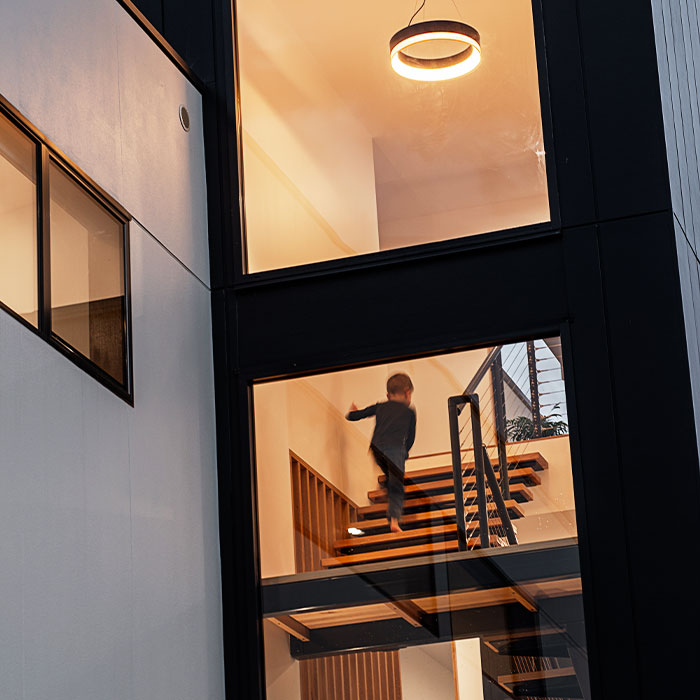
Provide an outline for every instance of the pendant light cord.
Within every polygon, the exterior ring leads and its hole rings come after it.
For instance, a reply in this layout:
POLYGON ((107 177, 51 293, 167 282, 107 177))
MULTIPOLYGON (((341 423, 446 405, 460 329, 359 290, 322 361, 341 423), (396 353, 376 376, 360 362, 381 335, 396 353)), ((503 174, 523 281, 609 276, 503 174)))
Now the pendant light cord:
POLYGON ((409 21, 408 26, 410 26, 413 20, 420 11, 424 8, 426 1, 427 0, 423 0, 421 4, 411 17, 409 21))

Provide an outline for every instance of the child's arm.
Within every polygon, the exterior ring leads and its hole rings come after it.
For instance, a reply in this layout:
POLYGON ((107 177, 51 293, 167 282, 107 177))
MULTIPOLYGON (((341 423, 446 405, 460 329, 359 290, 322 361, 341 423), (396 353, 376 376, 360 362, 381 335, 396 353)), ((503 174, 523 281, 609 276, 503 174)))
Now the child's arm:
POLYGON ((416 422, 416 415, 415 410, 411 409, 411 415, 406 441, 406 455, 408 458, 408 454, 413 445, 415 440, 416 422))
POLYGON ((376 404, 369 406, 364 409, 358 410, 354 403, 352 403, 350 409, 346 415, 346 419, 350 421, 355 421, 375 415, 376 415, 377 406, 376 404))

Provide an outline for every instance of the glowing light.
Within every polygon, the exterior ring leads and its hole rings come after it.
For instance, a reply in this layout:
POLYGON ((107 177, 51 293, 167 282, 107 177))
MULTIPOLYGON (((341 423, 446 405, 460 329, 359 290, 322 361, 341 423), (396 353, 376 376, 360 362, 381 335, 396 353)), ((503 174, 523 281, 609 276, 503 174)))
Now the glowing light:
POLYGON ((395 72, 406 78, 419 81, 439 81, 451 79, 464 75, 472 71, 479 65, 481 58, 480 36, 477 30, 461 22, 442 20, 423 22, 408 26, 396 33, 390 40, 390 49, 391 65, 395 72), (438 41, 453 41, 464 47, 452 55, 438 58, 422 58, 408 54, 406 50, 417 45, 438 41))

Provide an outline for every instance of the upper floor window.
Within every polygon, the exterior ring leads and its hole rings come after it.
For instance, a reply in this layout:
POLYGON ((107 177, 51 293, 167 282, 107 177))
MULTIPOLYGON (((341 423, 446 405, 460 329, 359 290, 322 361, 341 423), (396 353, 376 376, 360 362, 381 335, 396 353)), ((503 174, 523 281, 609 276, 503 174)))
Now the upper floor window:
POLYGON ((128 214, 75 168, 13 110, 3 102, 0 111, 0 303, 62 352, 123 398, 131 399, 129 343, 127 228, 128 214))
POLYGON ((410 20, 419 3, 394 0, 364 6, 293 0, 237 0, 238 41, 247 270, 254 272, 549 222, 550 213, 536 50, 531 0, 510 0, 507 10, 492 1, 427 0, 410 20), (447 79, 438 71, 453 64, 468 64, 469 72, 447 79))

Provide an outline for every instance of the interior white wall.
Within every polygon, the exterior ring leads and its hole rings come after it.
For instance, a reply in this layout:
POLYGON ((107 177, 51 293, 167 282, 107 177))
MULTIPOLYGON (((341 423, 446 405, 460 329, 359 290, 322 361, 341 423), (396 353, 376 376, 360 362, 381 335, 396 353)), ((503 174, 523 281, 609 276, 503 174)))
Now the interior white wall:
POLYGON ((479 638, 452 641, 452 646, 455 681, 455 700, 484 700, 483 685, 483 678, 481 658, 481 642, 479 638))
POLYGON ((424 700, 428 697, 432 700, 455 700, 455 686, 453 672, 451 642, 443 643, 403 648, 399 652, 402 695, 402 700, 424 700))
POLYGON ((265 658, 266 700, 301 700, 300 662, 292 658, 289 649, 289 635, 269 621, 264 621, 263 625, 265 658))
POLYGON ((258 511, 262 577, 289 575, 295 572, 293 539, 294 533, 291 494, 290 449, 359 506, 369 503, 366 492, 378 488, 377 478, 380 473, 368 452, 375 420, 348 422, 344 417, 352 401, 363 407, 386 399, 386 380, 393 373, 403 371, 410 375, 415 386, 414 401, 418 416, 414 455, 448 451, 450 446, 447 398, 461 392, 479 367, 487 353, 484 349, 457 354, 375 366, 259 385, 254 388, 254 401, 258 511))
POLYGON ((237 15, 246 19, 238 25, 241 102, 245 114, 243 148, 246 195, 246 223, 248 232, 248 264, 250 272, 311 262, 377 250, 379 246, 372 135, 342 100, 338 87, 274 3, 269 0, 240 1, 237 15))
POLYGON ((0 311, 0 548, 4 554, 0 577, 0 696, 7 699, 102 700, 180 700, 224 698, 212 356, 201 97, 114 0, 28 0, 0 4, 0 93, 133 214, 135 221, 130 225, 135 405, 130 407, 9 316, 0 311), (179 103, 187 104, 193 128, 186 134, 177 121, 179 103))

